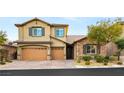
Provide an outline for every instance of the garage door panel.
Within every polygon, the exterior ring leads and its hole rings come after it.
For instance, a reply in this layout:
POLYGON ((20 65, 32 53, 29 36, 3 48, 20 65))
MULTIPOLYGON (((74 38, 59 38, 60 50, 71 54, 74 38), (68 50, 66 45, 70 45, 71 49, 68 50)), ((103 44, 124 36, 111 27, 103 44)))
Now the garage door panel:
POLYGON ((52 48, 51 47, 51 52, 52 60, 63 60, 64 58, 64 48, 56 47, 52 48))
POLYGON ((45 48, 23 48, 22 51, 22 59, 25 60, 46 60, 47 58, 47 49, 45 48))

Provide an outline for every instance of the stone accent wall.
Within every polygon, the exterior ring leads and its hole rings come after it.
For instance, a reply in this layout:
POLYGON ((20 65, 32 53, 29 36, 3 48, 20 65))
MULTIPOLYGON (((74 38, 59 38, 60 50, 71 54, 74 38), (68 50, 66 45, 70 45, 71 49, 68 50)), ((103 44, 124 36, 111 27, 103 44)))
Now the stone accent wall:
POLYGON ((74 46, 74 58, 75 60, 78 56, 82 56, 83 54, 83 45, 88 44, 90 42, 86 39, 82 39, 84 40, 81 40, 75 43, 74 46))
MULTIPOLYGON (((83 45, 88 44, 92 44, 87 40, 89 39, 83 39, 79 41, 74 44, 74 59, 75 59, 80 56, 84 55, 83 52, 83 45)), ((104 56, 109 55, 110 55, 110 56, 115 54, 117 51, 117 46, 113 43, 108 43, 108 44, 101 46, 100 54, 104 56)), ((124 52, 122 52, 122 55, 124 55, 124 52)))

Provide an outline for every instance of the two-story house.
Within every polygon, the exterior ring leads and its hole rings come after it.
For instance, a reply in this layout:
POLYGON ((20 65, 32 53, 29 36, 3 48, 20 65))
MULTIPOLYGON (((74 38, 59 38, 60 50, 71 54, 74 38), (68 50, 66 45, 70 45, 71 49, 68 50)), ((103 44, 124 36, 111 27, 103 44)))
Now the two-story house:
POLYGON ((40 19, 36 18, 35 18, 21 24, 15 24, 16 27, 18 27, 19 38, 16 42, 18 46, 17 51, 17 58, 20 60, 51 60, 49 59, 56 60, 61 60, 66 59, 66 41, 67 37, 68 25, 66 24, 51 24, 44 21, 40 19))

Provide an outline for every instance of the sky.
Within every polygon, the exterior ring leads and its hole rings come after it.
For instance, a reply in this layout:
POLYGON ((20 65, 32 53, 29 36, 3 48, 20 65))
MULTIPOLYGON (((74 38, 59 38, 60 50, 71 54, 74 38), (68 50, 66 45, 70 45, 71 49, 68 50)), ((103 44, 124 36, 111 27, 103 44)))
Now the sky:
MULTIPOLYGON (((69 24, 69 28, 68 35, 87 35, 88 29, 87 31, 87 26, 94 24, 96 24, 96 22, 102 20, 107 19, 107 17, 102 18, 104 17, 38 17, 38 18, 43 20, 49 23, 56 23, 65 24, 69 24)), ((0 30, 6 31, 9 41, 13 41, 18 40, 18 31, 17 26, 16 28, 14 24, 20 24, 29 20, 35 17, 0 17, 0 30)), ((111 18, 112 20, 116 18, 111 18)), ((124 20, 124 18, 121 19, 124 20)))

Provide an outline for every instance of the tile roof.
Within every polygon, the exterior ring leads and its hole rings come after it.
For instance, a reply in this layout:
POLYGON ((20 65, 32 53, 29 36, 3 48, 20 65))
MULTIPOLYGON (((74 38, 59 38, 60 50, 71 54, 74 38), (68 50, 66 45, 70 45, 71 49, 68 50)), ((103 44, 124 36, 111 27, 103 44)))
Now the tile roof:
POLYGON ((27 21, 21 24, 15 24, 15 26, 19 27, 24 25, 33 21, 40 21, 47 24, 51 26, 68 26, 68 24, 52 24, 38 18, 34 18, 32 19, 27 21))
POLYGON ((67 37, 67 41, 70 45, 71 44, 77 41, 86 37, 85 35, 68 35, 67 37))

